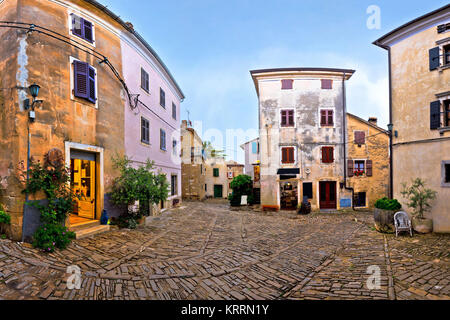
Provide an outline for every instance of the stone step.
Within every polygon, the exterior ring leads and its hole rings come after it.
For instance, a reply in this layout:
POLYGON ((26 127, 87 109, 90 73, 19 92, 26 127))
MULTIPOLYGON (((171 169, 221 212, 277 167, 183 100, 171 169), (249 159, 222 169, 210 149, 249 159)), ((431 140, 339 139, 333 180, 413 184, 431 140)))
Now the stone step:
POLYGON ((96 226, 80 230, 76 231, 76 238, 77 240, 82 239, 89 237, 106 232, 110 231, 110 226, 108 225, 100 225, 96 226))
POLYGON ((69 228, 70 231, 74 232, 93 227, 98 226, 100 225, 100 221, 96 220, 91 220, 89 221, 72 225, 69 228))

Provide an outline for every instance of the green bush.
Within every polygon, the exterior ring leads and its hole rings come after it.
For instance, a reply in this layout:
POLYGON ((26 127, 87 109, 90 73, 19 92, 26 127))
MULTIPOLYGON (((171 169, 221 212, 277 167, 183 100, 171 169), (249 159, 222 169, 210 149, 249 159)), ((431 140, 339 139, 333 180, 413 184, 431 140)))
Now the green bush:
POLYGON ((57 248, 62 250, 67 248, 67 247, 75 237, 75 233, 71 232, 64 226, 57 224, 50 223, 52 224, 46 224, 42 226, 38 229, 34 235, 34 239, 33 246, 42 250, 47 253, 52 253, 57 248))
POLYGON ((125 219, 132 216, 135 221, 143 216, 149 216, 149 204, 157 204, 162 201, 166 201, 169 195, 169 184, 165 174, 157 173, 154 172, 153 162, 148 161, 145 165, 136 169, 132 165, 131 160, 126 157, 120 157, 118 156, 112 159, 114 168, 120 172, 119 176, 113 180, 111 198, 114 204, 121 208, 127 208, 139 201, 139 212, 128 212, 128 210, 122 213, 125 219))
POLYGON ((392 211, 397 211, 401 209, 402 207, 398 200, 394 199, 390 199, 386 197, 381 199, 380 199, 375 203, 375 207, 379 209, 387 210, 392 211))
POLYGON ((138 225, 138 223, 135 216, 123 215, 119 216, 121 217, 116 218, 112 218, 112 225, 115 225, 122 229, 136 229, 138 225))
POLYGON ((231 206, 241 206, 241 197, 246 195, 248 198, 248 204, 252 204, 254 202, 253 197, 253 183, 251 177, 247 175, 239 175, 233 179, 230 185, 233 191, 231 196, 229 198, 231 206))
POLYGON ((5 231, 5 226, 10 225, 11 223, 11 218, 9 214, 3 211, 3 209, 1 205, 0 206, 0 237, 2 238, 6 238, 6 235, 4 235, 5 231))

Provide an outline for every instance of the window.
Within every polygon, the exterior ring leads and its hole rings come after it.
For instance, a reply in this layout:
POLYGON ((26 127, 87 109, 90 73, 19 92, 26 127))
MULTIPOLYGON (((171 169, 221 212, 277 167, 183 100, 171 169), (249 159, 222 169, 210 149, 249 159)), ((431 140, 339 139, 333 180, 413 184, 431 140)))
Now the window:
POLYGON ((290 79, 284 79, 286 80, 281 80, 282 84, 282 90, 289 90, 293 89, 293 84, 294 80, 290 79))
POLYGON ((83 98, 95 104, 97 100, 96 95, 96 70, 87 63, 76 60, 73 61, 74 79, 74 96, 79 98, 83 98))
POLYGON ((205 192, 207 192, 207 184, 205 184, 205 192))
POLYGON ((233 179, 233 172, 228 172, 228 179, 233 179))
POLYGON ((172 196, 176 196, 178 192, 178 188, 177 181, 178 183, 177 175, 171 175, 171 194, 172 196))
POLYGON ((219 177, 219 172, 220 174, 219 169, 220 168, 214 168, 213 171, 213 176, 215 177, 219 177))
POLYGON ((177 155, 177 141, 175 140, 173 140, 172 146, 173 150, 172 148, 173 152, 173 155, 177 155))
POLYGON ((72 22, 72 33, 77 36, 91 43, 95 42, 94 41, 94 31, 93 24, 90 22, 74 14, 71 14, 72 22))
POLYGON ((149 75, 142 67, 141 69, 141 88, 148 93, 149 93, 149 75))
POLYGON ((165 93, 163 89, 161 87, 160 89, 160 105, 165 108, 165 93))
POLYGON ((364 174, 368 177, 372 177, 373 175, 373 161, 371 160, 365 160, 367 161, 361 160, 348 160, 347 165, 347 173, 348 177, 360 176, 364 174))
POLYGON ((333 163, 334 161, 334 147, 322 147, 322 162, 325 163, 333 163))
POLYGON ((366 192, 357 192, 359 193, 355 193, 354 198, 354 206, 356 207, 363 208, 367 206, 366 201, 366 192))
POLYGON ((355 171, 355 175, 359 176, 364 174, 365 172, 365 161, 355 161, 354 169, 355 171))
POLYGON ((334 111, 332 110, 321 110, 321 121, 320 119, 321 126, 333 126, 334 124, 334 111))
POLYGON ((444 60, 444 65, 449 65, 450 63, 450 44, 448 45, 447 45, 443 47, 444 55, 443 62, 444 60))
POLYGON ((309 199, 313 199, 313 184, 311 183, 303 183, 303 197, 307 197, 309 199))
POLYGON ((145 143, 146 144, 150 144, 149 135, 150 131, 149 130, 149 121, 146 119, 142 117, 141 118, 141 142, 145 143))
POLYGON ((450 23, 446 23, 448 24, 444 24, 440 25, 437 27, 439 35, 440 33, 444 33, 449 30, 450 30, 450 23))
POLYGON ((321 82, 321 88, 323 89, 327 89, 329 90, 333 88, 333 80, 327 79, 322 79, 321 82))
POLYGON ((450 164, 445 164, 445 183, 450 183, 450 164))
POLYGON ((442 187, 446 188, 450 188, 450 160, 448 161, 442 161, 442 187))
POLYGON ((439 101, 435 101, 430 104, 430 129, 433 130, 438 129, 442 127, 449 127, 450 125, 450 100, 444 100, 441 104, 441 101, 437 100, 439 101), (441 114, 443 115, 441 118, 441 114))
POLYGON ((173 104, 172 102, 172 118, 176 120, 177 118, 177 107, 174 102, 173 104))
POLYGON ((160 129, 160 149, 164 151, 166 151, 166 132, 162 129, 160 129))
POLYGON ((354 134, 354 143, 361 146, 362 144, 363 146, 366 142, 365 141, 365 137, 366 135, 364 131, 355 131, 354 134))
POLYGON ((281 113, 281 126, 284 127, 293 127, 295 126, 294 119, 294 110, 282 110, 281 113))
POLYGON ((295 148, 293 147, 285 147, 287 148, 282 148, 282 164, 291 164, 295 163, 295 148))

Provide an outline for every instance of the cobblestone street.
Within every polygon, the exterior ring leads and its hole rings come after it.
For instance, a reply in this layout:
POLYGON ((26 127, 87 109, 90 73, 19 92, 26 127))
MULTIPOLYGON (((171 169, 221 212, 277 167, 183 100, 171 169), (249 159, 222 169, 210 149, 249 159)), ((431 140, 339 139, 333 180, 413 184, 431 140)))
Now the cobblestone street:
POLYGON ((228 203, 184 203, 182 208, 167 212, 148 227, 132 231, 116 230, 96 237, 73 242, 67 250, 48 255, 21 244, 0 239, 0 299, 239 299, 450 299, 450 248, 448 235, 402 236, 395 240, 395 236, 378 234, 371 226, 372 215, 368 213, 324 214, 300 216, 284 213, 265 213, 249 211, 230 211, 228 203), (82 270, 82 286, 80 290, 66 289, 66 268, 77 264, 82 270), (369 290, 366 283, 369 277, 368 266, 378 266, 381 270, 381 290, 369 290))

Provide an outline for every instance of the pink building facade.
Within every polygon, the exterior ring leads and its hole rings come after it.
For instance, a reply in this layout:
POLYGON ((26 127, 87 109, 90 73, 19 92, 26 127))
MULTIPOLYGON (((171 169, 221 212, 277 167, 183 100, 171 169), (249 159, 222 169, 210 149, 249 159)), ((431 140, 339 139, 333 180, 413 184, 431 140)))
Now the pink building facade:
POLYGON ((156 170, 166 174, 168 182, 170 183, 169 198, 167 202, 160 204, 156 210, 169 208, 181 202, 182 187, 181 183, 180 134, 180 106, 185 96, 168 69, 149 45, 137 34, 127 33, 121 37, 122 44, 123 70, 123 77, 134 99, 139 99, 132 102, 133 108, 126 104, 125 111, 125 153, 133 162, 135 166, 143 165, 148 160, 154 161, 156 170))

